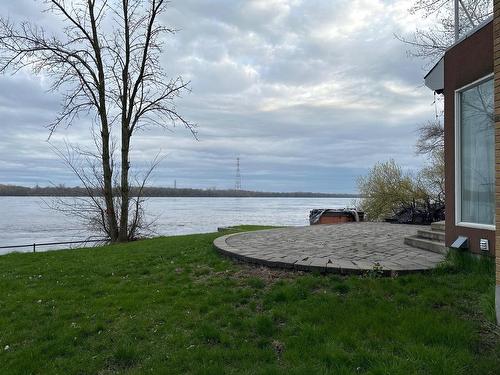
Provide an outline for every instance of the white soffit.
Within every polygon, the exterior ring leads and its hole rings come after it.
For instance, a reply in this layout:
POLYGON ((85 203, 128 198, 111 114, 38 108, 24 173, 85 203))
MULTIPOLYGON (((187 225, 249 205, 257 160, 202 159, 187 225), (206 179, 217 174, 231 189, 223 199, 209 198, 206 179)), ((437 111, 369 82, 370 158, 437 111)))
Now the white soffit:
POLYGON ((424 78, 425 84, 428 88, 440 94, 444 89, 444 56, 438 62, 424 78))

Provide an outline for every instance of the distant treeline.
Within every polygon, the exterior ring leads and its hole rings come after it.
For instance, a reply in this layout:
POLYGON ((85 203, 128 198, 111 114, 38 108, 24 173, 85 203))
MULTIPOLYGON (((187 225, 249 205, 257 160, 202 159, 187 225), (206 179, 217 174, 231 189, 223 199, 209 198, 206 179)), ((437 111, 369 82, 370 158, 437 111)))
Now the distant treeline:
MULTIPOLYGON (((324 198, 360 198, 359 194, 316 193, 308 192, 262 192, 256 191, 234 190, 203 189, 181 188, 155 187, 146 187, 143 192, 143 196, 150 197, 271 197, 324 198)), ((89 195, 83 187, 67 187, 62 185, 49 187, 29 187, 10 185, 4 185, 0 184, 0 196, 69 196, 80 197, 89 195)), ((137 195, 138 188, 131 188, 132 195, 137 195)))

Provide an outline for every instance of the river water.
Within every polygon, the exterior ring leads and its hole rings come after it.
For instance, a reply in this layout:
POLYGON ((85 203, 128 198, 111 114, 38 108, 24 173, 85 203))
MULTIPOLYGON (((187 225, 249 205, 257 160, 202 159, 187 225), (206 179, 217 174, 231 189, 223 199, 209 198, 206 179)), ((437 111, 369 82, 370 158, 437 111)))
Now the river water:
MULTIPOLYGON (((146 204, 146 211, 148 216, 156 219, 155 231, 160 235, 175 235, 214 232, 219 227, 244 224, 290 226, 301 226, 309 224, 308 220, 309 210, 316 208, 341 208, 351 206, 352 198, 226 198, 166 197, 164 198, 150 198, 146 204)), ((92 235, 82 225, 76 218, 71 218, 48 208, 44 202, 51 198, 27 197, 0 197, 0 246, 22 245, 35 243, 73 241, 84 240, 92 235)), ((14 249, 0 249, 0 254, 10 253, 14 249)), ((58 247, 57 246, 36 248, 40 251, 58 247)), ((32 251, 32 248, 21 248, 14 251, 32 251)))

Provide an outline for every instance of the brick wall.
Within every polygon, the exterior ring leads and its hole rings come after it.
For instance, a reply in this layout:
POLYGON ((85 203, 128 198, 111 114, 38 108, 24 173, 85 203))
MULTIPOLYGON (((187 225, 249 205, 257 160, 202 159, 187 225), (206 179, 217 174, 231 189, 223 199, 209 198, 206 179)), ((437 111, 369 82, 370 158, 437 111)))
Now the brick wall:
MULTIPOLYGON (((490 22, 451 48, 445 53, 444 62, 445 69, 444 76, 444 120, 445 136, 444 140, 445 150, 446 229, 446 245, 450 246, 459 236, 469 237, 469 250, 477 254, 485 254, 480 248, 480 239, 488 239, 490 243, 490 254, 495 257, 496 251, 496 231, 459 226, 455 225, 455 200, 456 196, 455 153, 455 91, 494 72, 494 63, 493 22, 490 22)), ((500 253, 500 245, 498 248, 500 253)))
MULTIPOLYGON (((500 250, 500 0, 494 0, 493 40, 494 48, 494 67, 495 99, 495 126, 496 172, 496 226, 495 239, 496 245, 500 250)), ((496 278, 495 301, 497 324, 500 324, 500 251, 496 251, 496 278)))
MULTIPOLYGON (((496 245, 499 250, 500 248, 500 0, 494 0, 494 7, 493 36, 494 40, 494 71, 495 73, 494 77, 495 83, 495 109, 496 147, 496 229, 496 245)), ((500 287, 500 251, 496 251, 496 285, 500 287)))

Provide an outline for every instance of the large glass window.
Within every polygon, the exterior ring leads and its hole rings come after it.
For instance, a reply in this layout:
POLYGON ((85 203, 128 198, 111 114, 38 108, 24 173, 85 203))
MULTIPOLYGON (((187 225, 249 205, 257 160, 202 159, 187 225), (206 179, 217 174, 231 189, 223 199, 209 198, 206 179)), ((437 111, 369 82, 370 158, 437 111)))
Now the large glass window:
POLYGON ((495 218, 495 145, 494 116, 494 89, 493 80, 491 79, 459 92, 459 169, 459 177, 460 201, 459 222, 493 225, 495 218))

